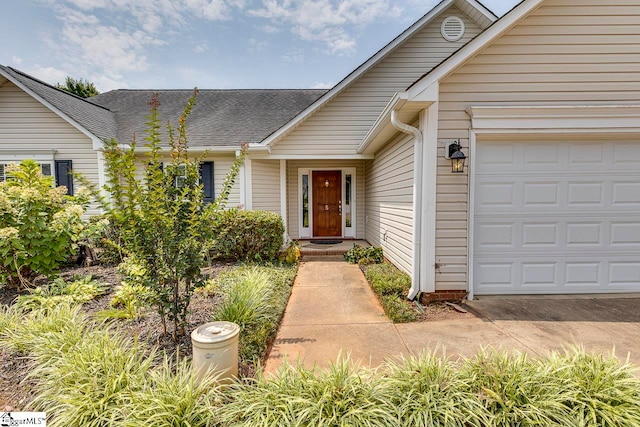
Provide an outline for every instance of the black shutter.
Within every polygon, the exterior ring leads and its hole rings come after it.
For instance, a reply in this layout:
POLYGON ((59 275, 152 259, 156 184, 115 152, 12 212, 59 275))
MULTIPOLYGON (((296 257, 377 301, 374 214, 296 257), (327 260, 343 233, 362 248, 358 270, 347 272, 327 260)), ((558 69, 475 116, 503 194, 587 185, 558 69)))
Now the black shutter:
POLYGON ((72 166, 72 160, 55 160, 55 181, 57 186, 65 186, 67 189, 67 195, 73 195, 74 193, 73 185, 72 166))
POLYGON ((203 185, 204 199, 203 199, 205 203, 209 203, 213 202, 215 198, 214 185, 214 162, 202 162, 200 166, 200 173, 201 181, 203 185))

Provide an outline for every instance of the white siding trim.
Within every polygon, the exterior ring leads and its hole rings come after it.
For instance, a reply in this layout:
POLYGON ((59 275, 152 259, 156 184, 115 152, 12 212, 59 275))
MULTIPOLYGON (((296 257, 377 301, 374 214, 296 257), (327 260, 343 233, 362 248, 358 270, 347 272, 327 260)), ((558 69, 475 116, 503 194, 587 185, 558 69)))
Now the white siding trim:
POLYGON ((472 127, 475 132, 496 134, 505 133, 564 133, 625 132, 629 133, 640 132, 640 105, 614 105, 610 106, 592 105, 583 105, 581 106, 472 106, 467 110, 472 122, 472 127))
POLYGON ((279 172, 280 174, 280 193, 281 215, 284 226, 285 241, 287 240, 288 232, 287 204, 287 164, 286 160, 280 160, 279 164, 280 168, 279 172))
POLYGON ((477 137, 475 132, 471 129, 469 131, 469 157, 468 162, 469 186, 469 198, 467 224, 467 269, 468 297, 469 301, 474 299, 474 285, 473 281, 474 265, 474 229, 475 199, 475 189, 476 139, 477 137))
POLYGON ((253 205, 252 194, 252 170, 251 159, 245 158, 244 162, 245 166, 245 183, 244 187, 245 191, 245 204, 244 209, 251 210, 253 205))
POLYGON ((431 293, 436 291, 436 212, 437 178, 438 140, 438 115, 439 105, 435 102, 421 114, 420 120, 423 131, 423 164, 422 213, 414 213, 420 216, 422 222, 421 229, 422 250, 420 260, 423 264, 420 269, 420 288, 422 292, 431 293))
POLYGON ((301 238, 308 238, 312 237, 313 221, 313 216, 311 212, 312 204, 312 190, 311 173, 310 169, 302 168, 298 168, 298 189, 297 193, 298 205, 298 211, 295 213, 298 217, 299 230, 298 235, 301 238), (308 189, 309 207, 308 205, 309 213, 309 226, 304 228, 302 219, 303 205, 303 192, 302 187, 303 183, 302 176, 306 174, 308 177, 308 189))
POLYGON ((245 166, 243 161, 243 163, 240 167, 239 172, 239 176, 240 198, 240 204, 244 207, 242 208, 246 207, 246 187, 247 183, 245 166))
POLYGON ((104 152, 101 150, 97 150, 96 155, 97 153, 98 175, 98 186, 100 194, 104 197, 107 202, 111 202, 111 194, 105 190, 105 185, 107 184, 106 171, 104 152))
POLYGON ((342 184, 341 182, 342 188, 341 190, 342 194, 342 213, 341 217, 343 232, 343 236, 354 238, 356 237, 357 223, 357 181, 356 168, 342 168, 342 184), (352 175, 351 196, 351 222, 350 233, 347 235, 346 219, 346 215, 344 215, 344 209, 346 205, 346 180, 345 178, 347 174, 352 175))
POLYGON ((316 154, 276 154, 272 155, 268 154, 252 154, 252 159, 286 160, 370 160, 374 158, 375 154, 339 154, 335 155, 327 154, 318 155, 316 154))

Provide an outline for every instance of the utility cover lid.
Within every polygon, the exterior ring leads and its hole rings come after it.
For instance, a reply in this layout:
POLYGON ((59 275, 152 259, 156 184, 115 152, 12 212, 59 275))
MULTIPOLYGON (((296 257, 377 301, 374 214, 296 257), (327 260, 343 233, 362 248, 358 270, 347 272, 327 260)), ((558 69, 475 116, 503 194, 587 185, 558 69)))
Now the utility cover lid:
POLYGON ((199 343, 215 343, 225 341, 230 339, 239 334, 240 328, 237 324, 225 321, 217 321, 205 324, 199 327, 192 332, 191 335, 192 340, 199 343))

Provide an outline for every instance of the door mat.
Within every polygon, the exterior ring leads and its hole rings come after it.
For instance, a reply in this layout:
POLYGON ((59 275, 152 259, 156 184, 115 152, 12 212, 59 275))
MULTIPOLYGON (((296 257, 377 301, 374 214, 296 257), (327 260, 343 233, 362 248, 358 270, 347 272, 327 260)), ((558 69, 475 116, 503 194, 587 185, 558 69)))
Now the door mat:
POLYGON ((330 245, 339 244, 343 242, 342 240, 310 240, 310 243, 315 244, 326 245, 330 245))

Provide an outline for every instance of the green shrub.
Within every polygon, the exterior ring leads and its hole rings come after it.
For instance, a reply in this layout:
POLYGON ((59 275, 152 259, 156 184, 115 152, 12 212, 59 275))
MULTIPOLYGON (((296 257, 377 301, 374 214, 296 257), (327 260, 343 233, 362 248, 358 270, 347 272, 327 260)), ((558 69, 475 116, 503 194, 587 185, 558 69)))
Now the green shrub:
POLYGON ((347 262, 352 263, 365 264, 375 264, 382 263, 384 260, 382 247, 365 247, 355 244, 354 244, 353 248, 344 254, 344 258, 347 262))
POLYGON ((372 370, 353 368, 348 358, 339 361, 327 370, 310 370, 299 364, 294 368, 285 363, 275 376, 267 378, 259 373, 256 379, 245 384, 232 385, 228 390, 229 402, 219 408, 224 425, 247 426, 384 426, 400 425, 386 398, 388 391, 381 376, 377 376, 372 370))
POLYGON ((73 350, 60 354, 56 363, 46 366, 37 365, 28 376, 39 383, 38 393, 31 405, 35 410, 48 411, 55 415, 51 426, 104 426, 122 423, 127 418, 123 408, 131 403, 137 390, 143 385, 153 362, 153 354, 148 356, 128 338, 116 331, 100 330, 92 333, 86 333, 84 337, 73 350))
POLYGON ((391 295, 381 295, 379 299, 385 313, 390 320, 395 323, 406 323, 416 321, 417 317, 412 307, 410 302, 391 295))
POLYGON ((393 265, 389 263, 384 263, 368 266, 365 271, 365 275, 375 292, 380 295, 391 295, 401 297, 405 297, 411 286, 411 278, 405 273, 401 271, 393 265))
POLYGON ((9 179, 0 183, 0 281, 6 281, 13 285, 28 286, 33 278, 40 274, 48 276, 57 273, 62 263, 67 260, 83 238, 88 238, 90 233, 99 231, 100 222, 90 227, 81 219, 89 200, 87 192, 80 188, 76 197, 65 196, 66 187, 53 187, 53 177, 43 176, 40 165, 32 160, 25 160, 21 164, 8 166, 7 171, 9 179))
POLYGON ((94 280, 91 275, 83 277, 75 275, 70 283, 60 277, 47 285, 35 288, 27 295, 23 295, 19 296, 16 302, 18 306, 26 309, 47 308, 49 309, 60 304, 81 304, 90 301, 106 292, 108 285, 94 280))
POLYGON ((607 356, 587 353, 579 349, 567 350, 564 354, 552 353, 545 362, 556 374, 555 381, 566 387, 567 398, 564 403, 569 409, 569 417, 564 425, 595 426, 625 426, 640 425, 640 381, 634 368, 627 363, 621 364, 613 353, 607 356))
POLYGON ((444 426, 456 426, 463 427, 472 425, 479 426, 490 425, 491 415, 481 404, 477 397, 468 387, 468 379, 461 375, 456 366, 445 359, 438 357, 433 353, 425 353, 420 355, 387 362, 385 371, 388 378, 385 384, 390 390, 390 397, 391 407, 396 408, 398 419, 402 421, 402 425, 431 427, 444 426))
POLYGON ((150 372, 149 377, 142 388, 136 391, 128 408, 128 415, 123 425, 129 427, 153 427, 178 426, 205 427, 217 425, 217 406, 220 400, 220 391, 214 377, 206 375, 203 379, 198 380, 190 362, 185 358, 174 362, 165 357, 162 365, 150 372))
POLYGON ((122 252, 132 265, 137 265, 143 273, 141 284, 150 289, 155 297, 153 303, 161 319, 164 334, 167 335, 167 322, 173 322, 173 339, 184 334, 189 304, 194 288, 200 286, 203 280, 201 269, 205 264, 211 239, 211 219, 216 217, 225 204, 246 152, 245 146, 232 166, 215 201, 204 208, 203 201, 203 187, 200 181, 200 160, 189 153, 186 126, 187 119, 196 103, 197 89, 187 103, 178 121, 177 128, 167 124, 169 162, 163 162, 158 95, 154 94, 149 103, 151 110, 148 119, 145 139, 148 155, 143 161, 145 165, 144 172, 140 175, 138 168, 141 159, 136 155, 136 143, 135 138, 126 150, 115 140, 106 142, 104 151, 107 181, 105 189, 111 196, 110 203, 105 205, 106 216, 117 232, 118 242, 110 242, 120 246, 122 252))
POLYGON ((254 261, 270 261, 275 259, 283 245, 284 226, 280 215, 265 211, 253 211, 232 209, 227 211, 221 212, 214 228, 213 255, 218 258, 233 260, 254 261))
POLYGON ((232 281, 222 289, 223 298, 216 310, 215 320, 222 320, 232 322, 237 324, 244 330, 248 326, 252 326, 261 321, 266 316, 270 309, 269 304, 270 294, 273 288, 269 282, 269 276, 263 271, 251 270, 245 272, 237 278, 238 280, 232 281))
POLYGON ((382 264, 368 265, 365 270, 365 276, 376 294, 385 312, 389 319, 396 323, 403 323, 415 321, 417 317, 410 301, 405 300, 411 285, 411 280, 409 276, 389 263, 380 263, 382 264))
POLYGON ((280 319, 286 306, 297 269, 295 266, 279 265, 256 266, 247 265, 220 274, 218 278, 218 286, 223 302, 214 315, 214 320, 221 320, 232 321, 242 326, 239 341, 239 348, 241 359, 246 362, 252 362, 256 359, 262 359, 268 345, 275 336, 280 319))
POLYGON ((279 261, 284 263, 291 264, 296 264, 299 260, 301 256, 301 249, 299 243, 296 241, 291 241, 285 250, 280 253, 279 257, 279 261))
POLYGON ((565 404, 570 399, 569 384, 562 372, 563 366, 551 365, 543 361, 528 358, 526 354, 515 354, 499 352, 495 350, 480 350, 475 357, 465 361, 461 369, 461 374, 468 380, 470 392, 477 394, 480 401, 493 418, 492 425, 504 427, 518 425, 573 425, 568 422, 568 408, 565 404))

